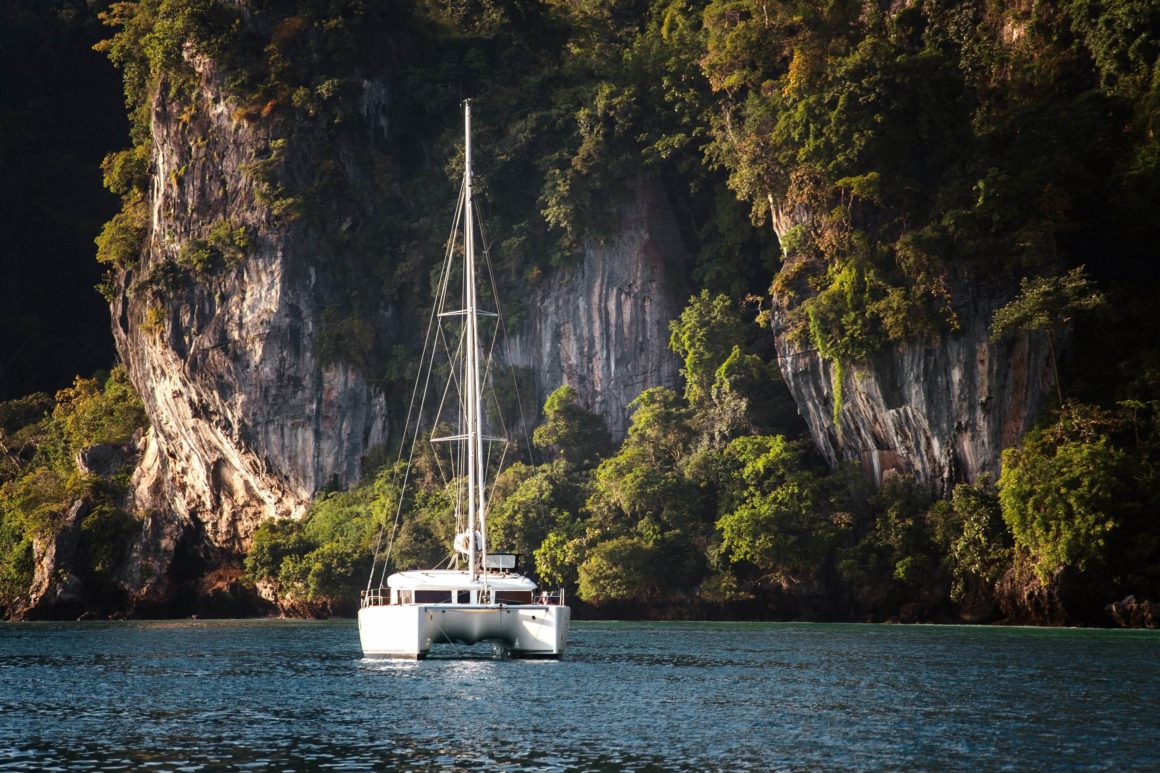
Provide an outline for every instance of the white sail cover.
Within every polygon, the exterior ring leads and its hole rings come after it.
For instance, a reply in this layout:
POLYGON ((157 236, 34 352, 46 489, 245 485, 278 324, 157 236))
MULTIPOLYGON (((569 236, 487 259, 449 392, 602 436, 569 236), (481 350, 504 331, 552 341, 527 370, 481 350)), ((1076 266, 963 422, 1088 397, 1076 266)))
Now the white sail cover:
MULTIPOLYGON (((470 532, 465 531, 457 534, 454 540, 454 549, 459 553, 465 555, 469 555, 471 551, 470 542, 470 532)), ((478 549, 482 542, 482 535, 477 529, 475 532, 475 543, 478 549)))

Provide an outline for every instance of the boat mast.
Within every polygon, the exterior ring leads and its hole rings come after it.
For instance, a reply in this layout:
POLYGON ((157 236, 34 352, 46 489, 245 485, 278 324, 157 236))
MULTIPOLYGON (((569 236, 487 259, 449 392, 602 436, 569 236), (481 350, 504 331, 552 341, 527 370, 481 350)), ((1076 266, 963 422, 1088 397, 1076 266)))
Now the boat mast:
POLYGON ((481 395, 479 364, 478 320, 476 295, 471 146, 471 121, 470 100, 465 100, 465 214, 464 233, 465 265, 464 272, 466 324, 465 361, 467 441, 468 447, 468 511, 469 575, 474 580, 481 569, 477 560, 477 551, 481 553, 485 550, 485 484, 483 467, 481 395), (477 527, 484 544, 477 544, 477 527))

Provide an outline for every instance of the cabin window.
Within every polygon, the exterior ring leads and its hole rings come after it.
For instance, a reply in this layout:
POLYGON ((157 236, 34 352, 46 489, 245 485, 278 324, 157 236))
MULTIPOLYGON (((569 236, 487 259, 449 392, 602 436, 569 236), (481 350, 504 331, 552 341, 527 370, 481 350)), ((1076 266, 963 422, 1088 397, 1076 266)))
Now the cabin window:
POLYGON ((443 590, 437 591, 415 591, 415 601, 418 603, 454 603, 454 592, 443 590))
POLYGON ((498 603, 511 604, 527 604, 532 602, 532 593, 529 591, 505 591, 495 593, 495 599, 498 603))

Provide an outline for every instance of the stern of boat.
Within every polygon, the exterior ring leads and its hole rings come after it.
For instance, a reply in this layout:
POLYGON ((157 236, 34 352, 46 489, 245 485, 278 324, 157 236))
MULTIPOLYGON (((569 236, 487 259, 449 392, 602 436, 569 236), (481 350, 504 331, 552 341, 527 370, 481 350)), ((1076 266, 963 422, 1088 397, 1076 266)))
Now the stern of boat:
POLYGON ((360 640, 364 656, 368 657, 422 659, 427 655, 433 640, 426 634, 424 607, 415 605, 368 605, 359 609, 358 618, 360 640))
POLYGON ((564 651, 570 626, 570 608, 562 605, 549 605, 545 606, 517 607, 504 609, 508 617, 506 621, 508 654, 514 658, 539 658, 552 659, 559 658, 564 651))

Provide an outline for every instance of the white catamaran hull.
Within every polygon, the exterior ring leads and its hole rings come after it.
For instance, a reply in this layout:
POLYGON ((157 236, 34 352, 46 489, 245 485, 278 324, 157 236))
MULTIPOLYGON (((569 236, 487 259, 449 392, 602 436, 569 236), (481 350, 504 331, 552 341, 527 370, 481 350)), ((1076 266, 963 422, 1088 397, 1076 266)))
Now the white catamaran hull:
POLYGON ((360 609, 358 617, 361 645, 366 657, 423 659, 434 644, 447 643, 473 644, 493 640, 504 646, 510 656, 521 658, 558 658, 564 650, 570 622, 570 608, 559 605, 509 605, 423 604, 370 605, 360 609))

